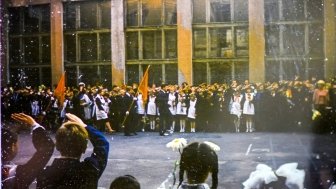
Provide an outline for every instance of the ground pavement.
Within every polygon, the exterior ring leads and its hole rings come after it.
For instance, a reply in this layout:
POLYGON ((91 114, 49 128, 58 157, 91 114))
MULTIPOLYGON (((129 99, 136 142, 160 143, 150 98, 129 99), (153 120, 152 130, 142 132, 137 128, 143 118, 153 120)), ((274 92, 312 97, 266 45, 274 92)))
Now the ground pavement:
MULTIPOLYGON (((167 143, 176 138, 185 138, 189 143, 193 141, 210 141, 219 145, 221 149, 218 153, 219 163, 219 189, 236 189, 242 188, 242 182, 246 180, 249 176, 250 172, 254 171, 257 164, 262 163, 267 164, 275 170, 284 163, 299 162, 299 169, 304 169, 307 171, 312 158, 316 156, 316 151, 320 151, 329 155, 335 158, 336 142, 333 135, 324 136, 305 133, 264 133, 260 132, 250 133, 204 133, 200 132, 192 133, 174 133, 169 136, 160 136, 155 132, 139 132, 138 135, 127 137, 121 133, 117 133, 112 135, 106 135, 110 144, 110 150, 108 164, 104 173, 99 181, 99 189, 108 188, 112 180, 118 176, 128 174, 135 176, 141 184, 141 188, 146 189, 157 189, 173 169, 175 160, 179 159, 179 153, 165 147, 167 143)), ((20 150, 15 162, 20 163, 27 161, 33 152, 33 147, 31 143, 31 139, 28 132, 24 132, 20 134, 20 150)), ((83 157, 87 157, 92 151, 91 144, 83 157)), ((55 149, 55 153, 49 163, 51 163, 54 157, 58 157, 59 153, 55 149)), ((211 185, 211 178, 209 175, 208 183, 211 185)), ((30 188, 35 188, 33 184, 30 188)))

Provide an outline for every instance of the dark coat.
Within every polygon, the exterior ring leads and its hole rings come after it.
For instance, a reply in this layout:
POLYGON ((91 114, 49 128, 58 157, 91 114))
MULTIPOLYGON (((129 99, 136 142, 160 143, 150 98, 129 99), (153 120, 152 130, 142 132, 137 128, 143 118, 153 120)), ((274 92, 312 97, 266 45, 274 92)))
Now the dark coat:
MULTIPOLYGON (((54 149, 54 143, 45 130, 41 127, 37 127, 37 128, 33 130, 32 140, 33 144, 36 149, 36 151, 29 161, 22 165, 18 165, 16 169, 15 177, 4 182, 4 178, 2 176, 2 187, 0 188, 7 189, 21 189, 28 188, 29 186, 43 169, 50 159, 53 153, 54 149)), ((2 170, 8 165, 14 165, 10 162, 3 162, 2 166, 2 170)))
POLYGON ((77 159, 67 158, 61 158, 55 159, 51 165, 46 167, 44 171, 38 176, 37 181, 37 189, 47 189, 51 188, 56 189, 96 189, 98 184, 99 179, 106 167, 109 149, 109 144, 101 132, 91 126, 87 126, 86 129, 88 131, 90 140, 94 147, 93 152, 90 157, 85 158, 83 162, 77 159))

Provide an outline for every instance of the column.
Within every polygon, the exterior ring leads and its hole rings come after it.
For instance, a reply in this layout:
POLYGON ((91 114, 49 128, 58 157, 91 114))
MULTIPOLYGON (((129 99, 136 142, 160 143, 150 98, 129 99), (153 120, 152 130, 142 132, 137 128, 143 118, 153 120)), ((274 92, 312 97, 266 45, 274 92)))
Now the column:
POLYGON ((51 37, 50 35, 51 41, 51 67, 52 81, 52 85, 56 85, 61 77, 64 71, 64 66, 63 45, 63 7, 62 0, 51 0, 50 13, 50 18, 51 32, 50 30, 51 37))
POLYGON ((120 85, 125 83, 125 51, 126 53, 125 45, 124 16, 124 11, 123 0, 114 0, 112 1, 111 2, 111 50, 112 60, 111 64, 112 70, 112 84, 120 85))
POLYGON ((177 0, 177 34, 178 64, 178 83, 180 84, 183 82, 187 82, 188 84, 192 84, 193 80, 192 79, 192 5, 191 0, 177 0))
POLYGON ((335 57, 336 49, 335 38, 335 15, 334 0, 324 0, 324 47, 325 65, 324 69, 325 73, 325 78, 328 79, 336 75, 336 64, 335 57))
POLYGON ((265 82, 265 46, 264 23, 264 0, 249 0, 249 80, 252 82, 265 82))

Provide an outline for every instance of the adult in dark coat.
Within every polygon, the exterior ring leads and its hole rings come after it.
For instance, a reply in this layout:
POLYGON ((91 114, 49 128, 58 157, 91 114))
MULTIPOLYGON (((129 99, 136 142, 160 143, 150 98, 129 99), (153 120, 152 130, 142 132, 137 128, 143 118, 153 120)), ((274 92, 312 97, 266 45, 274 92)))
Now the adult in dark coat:
POLYGON ((124 127, 124 134, 125 136, 129 136, 136 135, 134 122, 135 114, 135 107, 136 103, 134 102, 133 101, 133 97, 129 92, 130 89, 126 89, 128 90, 127 92, 123 89, 121 89, 120 94, 121 92, 120 103, 120 107, 121 121, 124 127))
POLYGON ((160 125, 159 132, 159 133, 161 136, 168 135, 166 131, 167 131, 167 126, 170 125, 169 121, 171 116, 170 109, 169 111, 169 106, 168 102, 169 94, 167 91, 167 87, 164 83, 161 87, 161 90, 158 92, 156 100, 156 103, 159 110, 159 116, 160 122, 159 127, 160 125))
POLYGON ((15 165, 12 161, 15 157, 17 153, 18 149, 17 142, 17 134, 7 129, 1 129, 1 155, 2 163, 1 167, 2 173, 2 181, 1 188, 6 189, 21 189, 28 188, 29 186, 43 169, 50 159, 53 153, 54 149, 54 142, 47 133, 45 129, 36 122, 32 117, 22 113, 18 114, 12 114, 12 118, 17 121, 26 124, 31 128, 32 132, 32 141, 36 151, 32 157, 24 164, 20 165, 15 165))
POLYGON ((98 185, 98 181, 106 167, 109 149, 109 144, 102 133, 92 126, 84 124, 80 118, 72 114, 66 114, 69 121, 63 124, 58 130, 56 134, 56 148, 61 154, 62 158, 56 158, 50 166, 47 166, 37 178, 37 188, 40 189, 52 188, 91 189, 96 189, 98 185), (90 157, 85 158, 81 163, 80 159, 82 154, 86 151, 88 141, 89 139, 93 146, 93 151, 90 157))

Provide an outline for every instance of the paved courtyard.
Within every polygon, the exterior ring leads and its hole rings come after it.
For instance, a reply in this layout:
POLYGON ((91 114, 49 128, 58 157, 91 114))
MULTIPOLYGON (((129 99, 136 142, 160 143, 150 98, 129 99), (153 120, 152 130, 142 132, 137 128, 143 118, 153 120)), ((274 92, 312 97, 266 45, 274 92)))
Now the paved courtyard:
MULTIPOLYGON (((173 169, 175 160, 179 159, 179 152, 174 152, 170 149, 166 148, 166 144, 175 138, 186 138, 189 143, 193 141, 210 141, 219 145, 222 149, 218 152, 219 162, 219 189, 232 189, 242 188, 242 182, 246 180, 249 176, 250 172, 254 171, 257 164, 262 163, 267 164, 275 170, 284 163, 299 162, 299 169, 303 169, 308 172, 309 165, 316 163, 312 159, 320 159, 319 153, 332 158, 336 158, 336 141, 333 135, 324 136, 320 135, 314 135, 307 133, 259 133, 261 132, 250 133, 175 133, 170 136, 163 137, 153 132, 139 132, 137 136, 127 137, 121 133, 117 133, 113 135, 106 135, 110 143, 110 149, 108 165, 99 182, 99 188, 108 188, 112 180, 120 175, 130 174, 136 177, 140 181, 142 189, 157 189, 173 169)), ((20 134, 20 151, 14 162, 21 163, 27 161, 33 152, 30 136, 28 132, 24 132, 20 134)), ((91 144, 86 154, 82 157, 88 156, 92 151, 91 144)), ((59 153, 55 150, 53 157, 49 163, 53 160, 53 158, 59 156, 59 153)), ((208 182, 211 186, 211 176, 208 182)), ((35 188, 33 183, 31 188, 35 188)))

